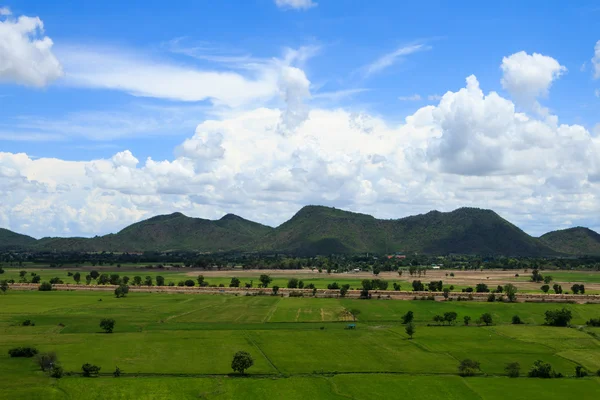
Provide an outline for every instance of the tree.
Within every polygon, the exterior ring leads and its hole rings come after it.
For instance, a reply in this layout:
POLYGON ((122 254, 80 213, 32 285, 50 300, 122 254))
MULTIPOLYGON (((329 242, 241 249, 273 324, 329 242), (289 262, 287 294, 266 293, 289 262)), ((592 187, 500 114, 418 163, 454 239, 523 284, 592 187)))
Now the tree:
POLYGON ((549 363, 546 363, 541 360, 536 360, 528 373, 528 377, 537 378, 550 378, 558 376, 555 371, 554 371, 549 363))
POLYGON ((120 298, 124 297, 128 294, 129 290, 129 286, 127 285, 121 284, 115 289, 114 293, 116 297, 116 298, 120 298))
POLYGON ((508 376, 512 378, 516 378, 519 377, 520 373, 520 364, 517 362, 512 362, 505 365, 505 371, 508 376))
POLYGON ((113 373, 113 377, 119 377, 121 376, 122 370, 117 366, 114 372, 113 373))
POLYGON ((512 324, 519 325, 517 324, 521 324, 523 323, 519 316, 518 315, 514 315, 512 318, 512 324))
POLYGON ((412 283, 413 291, 424 291, 425 289, 424 284, 419 280, 414 280, 412 283))
POLYGON ((188 279, 184 281, 184 285, 188 287, 192 287, 195 286, 195 281, 191 279, 188 279))
POLYGON ((9 289, 8 282, 7 280, 3 280, 1 281, 0 282, 0 292, 1 290, 3 294, 4 293, 9 289))
POLYGON ((545 293, 549 293, 548 292, 550 288, 549 285, 545 284, 546 285, 542 285, 540 289, 545 293))
POLYGON ((580 365, 577 365, 575 368, 575 376, 578 378, 580 378, 588 376, 588 374, 587 370, 580 365))
POLYGON ((273 295, 277 295, 279 288, 280 287, 276 285, 275 284, 272 288, 273 295))
POLYGON ((56 353, 52 352, 48 352, 46 353, 42 353, 37 355, 36 357, 36 361, 38 365, 41 369, 42 371, 46 371, 50 370, 58 363, 58 359, 56 353))
POLYGON ((469 376, 473 376, 480 371, 480 363, 476 361, 469 359, 465 359, 460 362, 460 363, 458 367, 458 371, 460 376, 466 377, 469 376))
POLYGON ((24 278, 27 273, 27 271, 23 270, 19 272, 19 274, 20 278, 24 278))
POLYGON ((115 325, 115 320, 113 319, 102 319, 100 323, 100 327, 107 333, 112 333, 115 325))
POLYGON ((449 324, 449 325, 454 323, 456 321, 457 317, 457 313, 455 312, 445 312, 443 318, 443 320, 449 324))
POLYGON ((468 326, 471 319, 471 317, 469 316, 464 316, 463 320, 465 325, 468 326))
POLYGON ((444 319, 444 317, 440 315, 436 315, 433 317, 433 321, 439 324, 443 323, 444 319))
POLYGON ((142 280, 141 276, 134 276, 133 281, 134 285, 139 286, 141 285, 142 281, 142 280))
POLYGON ((0 274, 4 274, 5 271, 4 270, 1 266, 0 268, 0 274))
POLYGON ((109 279, 109 283, 112 285, 118 285, 120 282, 120 276, 117 274, 111 274, 109 279))
POLYGON ((492 316, 490 313, 485 313, 481 315, 481 321, 486 324, 487 327, 493 323, 492 316))
POLYGON ((146 276, 144 282, 145 285, 147 286, 151 286, 153 285, 153 281, 151 276, 146 276))
POLYGON ((42 282, 38 288, 39 291, 51 291, 52 289, 52 285, 48 282, 42 282))
POLYGON ((578 293, 584 294, 585 292, 585 288, 583 284, 575 284, 571 286, 571 291, 572 289, 573 294, 580 294, 578 293))
POLYGON ((534 269, 532 272, 531 279, 532 282, 542 282, 544 278, 543 277, 539 272, 538 269, 534 269))
POLYGON ((514 302, 516 299, 517 288, 513 285, 509 283, 510 284, 505 285, 504 288, 504 292, 509 302, 514 302))
POLYGON ((450 289, 448 288, 444 288, 443 291, 443 295, 445 299, 448 299, 449 297, 450 289))
POLYGON ((409 338, 412 339, 414 334, 416 330, 415 329, 414 324, 410 323, 408 323, 405 328, 406 334, 409 335, 409 338))
POLYGON ((551 283, 553 279, 552 276, 551 276, 548 275, 543 278, 544 283, 547 284, 551 283))
POLYGON ((572 315, 571 311, 565 308, 558 310, 549 310, 545 312, 545 324, 552 326, 565 327, 569 325, 571 318, 572 320, 572 315))
POLYGON ((298 279, 296 278, 292 278, 291 280, 290 278, 287 284, 287 288, 297 288, 298 284, 298 279))
POLYGON ((100 275, 97 280, 97 283, 103 285, 107 284, 110 282, 110 278, 108 275, 103 273, 103 274, 100 275))
POLYGON ((164 286, 165 280, 163 276, 157 276, 156 279, 156 285, 159 286, 164 286))
POLYGON ((346 293, 347 295, 348 288, 344 285, 340 290, 340 295, 341 297, 345 297, 346 293))
POLYGON ((78 284, 79 284, 81 280, 81 276, 80 272, 76 272, 73 276, 73 278, 77 285, 78 284))
POLYGON ((90 273, 90 275, 94 280, 98 278, 100 275, 98 271, 94 270, 93 269, 90 273))
POLYGON ((560 294, 562 293, 562 289, 561 285, 555 284, 553 285, 553 289, 555 293, 556 294, 560 294))
POLYGON ((87 274, 89 275, 86 275, 85 280, 86 278, 86 285, 90 285, 90 284, 92 280, 92 279, 91 275, 87 274))
POLYGON ((244 371, 248 369, 253 366, 254 362, 250 354, 244 351, 238 351, 234 356, 231 364, 231 368, 236 372, 239 372, 240 374, 244 374, 244 371))
POLYGON ((229 287, 239 287, 240 285, 240 280, 238 278, 234 277, 232 277, 230 282, 229 287))
POLYGON ((267 288, 272 281, 272 279, 269 275, 263 274, 264 275, 260 275, 259 280, 264 288, 267 288))
POLYGON ((203 275, 199 275, 197 278, 198 284, 201 287, 205 286, 204 285, 205 279, 203 275))
POLYGON ((402 324, 408 324, 412 322, 414 318, 414 314, 412 311, 408 311, 407 313, 402 316, 402 324))
POLYGON ((56 364, 55 363, 51 369, 50 368, 49 376, 53 378, 60 379, 64 375, 64 371, 61 365, 57 363, 56 364))
POLYGON ((359 309, 351 309, 347 311, 352 315, 354 323, 356 320, 356 319, 361 312, 359 309))
POLYGON ((400 291, 401 289, 401 285, 395 282, 394 281, 393 286, 394 290, 396 291, 400 291))
POLYGON ((50 279, 49 283, 54 285, 55 284, 62 284, 63 282, 59 277, 55 277, 50 279))
POLYGON ((95 365, 94 365, 87 363, 82 365, 82 375, 85 377, 97 377, 101 368, 95 365))
POLYGON ((381 271, 379 267, 374 267, 373 270, 373 274, 376 276, 378 276, 381 271))
POLYGON ((489 289, 487 285, 483 283, 480 283, 476 285, 476 292, 480 293, 484 293, 489 292, 489 289))

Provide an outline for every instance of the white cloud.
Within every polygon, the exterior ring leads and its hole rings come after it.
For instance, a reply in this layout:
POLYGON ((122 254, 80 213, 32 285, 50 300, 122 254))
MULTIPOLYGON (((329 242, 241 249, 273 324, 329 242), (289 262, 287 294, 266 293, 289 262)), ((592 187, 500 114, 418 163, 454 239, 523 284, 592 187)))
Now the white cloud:
POLYGON ((430 101, 437 101, 441 100, 442 96, 437 94, 432 94, 434 95, 428 95, 427 98, 430 101))
POLYGON ((288 67, 283 67, 279 83, 281 97, 286 102, 286 108, 282 113, 278 129, 282 134, 291 133, 307 119, 309 114, 309 108, 304 101, 310 98, 310 82, 302 70, 298 68, 286 66, 288 67))
POLYGON ((429 50, 431 47, 420 44, 413 44, 415 45, 404 46, 399 48, 394 51, 384 55, 368 65, 364 67, 365 72, 367 76, 380 72, 385 69, 391 66, 397 62, 403 57, 420 51, 429 50))
POLYGON ((529 106, 535 105, 537 98, 547 96, 550 87, 553 81, 557 79, 568 70, 557 61, 551 57, 542 55, 537 53, 530 55, 523 51, 510 55, 509 57, 504 57, 501 66, 503 74, 501 82, 503 87, 512 95, 515 100, 529 106))
POLYGON ((306 10, 315 7, 319 4, 310 0, 275 0, 275 4, 280 8, 287 9, 306 10))
POLYGON ((400 96, 397 98, 401 101, 419 101, 422 99, 420 95, 418 94, 413 94, 415 95, 405 96, 400 96))
POLYGON ((6 7, 0 7, 0 16, 8 16, 12 15, 12 13, 10 9, 6 7))
POLYGON ((594 69, 594 78, 596 79, 600 78, 600 40, 598 40, 595 46, 595 52, 594 56, 591 61, 594 69))
POLYGON ((37 17, 20 16, 16 19, 12 18, 10 10, 3 7, 0 11, 0 81, 9 82, 30 86, 42 87, 59 78, 63 75, 61 64, 52 52, 53 42, 49 37, 43 35, 43 22, 37 17))

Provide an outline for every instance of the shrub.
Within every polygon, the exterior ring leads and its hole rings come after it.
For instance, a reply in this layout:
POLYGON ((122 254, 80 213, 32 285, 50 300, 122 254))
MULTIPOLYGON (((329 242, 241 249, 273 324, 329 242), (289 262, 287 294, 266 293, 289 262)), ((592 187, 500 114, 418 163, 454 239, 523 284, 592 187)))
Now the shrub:
POLYGON ((558 310, 549 310, 545 312, 545 322, 547 325, 565 327, 569 325, 571 318, 572 320, 572 315, 571 311, 565 308, 558 310))
POLYGON ((510 377, 513 378, 519 377, 520 373, 520 364, 517 362, 514 362, 506 364, 505 369, 506 374, 510 377))
POLYGON ((39 291, 51 291, 52 289, 52 285, 48 282, 42 282, 38 288, 39 291))
POLYGON ((339 284, 338 286, 337 282, 333 282, 333 283, 327 285, 327 289, 332 290, 336 290, 340 289, 339 284))
POLYGON ((485 293, 490 291, 487 285, 483 283, 480 283, 476 285, 476 292, 481 293, 485 293))
POLYGON ((59 379, 64 375, 64 371, 61 365, 59 364, 55 364, 50 370, 49 376, 54 378, 59 379))
POLYGON ((471 319, 471 317, 469 316, 464 316, 463 320, 465 325, 469 325, 469 323, 471 319))
POLYGON ((495 302, 496 298, 495 294, 494 293, 490 293, 487 298, 487 301, 490 302, 495 302))
POLYGON ((16 357, 22 357, 29 358, 34 357, 37 353, 38 355, 38 351, 36 348, 30 347, 18 347, 9 350, 8 353, 11 357, 15 358, 16 357))
POLYGON ((521 324, 523 323, 518 315, 514 315, 512 318, 512 324, 521 324))
POLYGON ((469 359, 465 359, 460 362, 460 363, 458 367, 458 371, 459 375, 464 377, 469 376, 473 376, 480 371, 480 363, 476 361, 469 359))
POLYGON ((24 326, 35 326, 35 323, 28 319, 24 321, 23 321, 21 325, 24 326))
POLYGON ((113 377, 119 377, 121 376, 122 370, 117 366, 114 372, 113 373, 113 377))
POLYGON ((481 321, 486 324, 487 327, 493 323, 492 315, 489 313, 485 313, 481 315, 481 321))
MULTIPOLYGON (((187 279, 189 280, 185 280, 184 285, 188 287, 192 287, 195 286, 195 281, 191 279, 187 279)), ((238 282, 239 284, 239 279, 238 282)))
POLYGON ((82 365, 82 375, 85 377, 97 377, 101 368, 95 365, 94 365, 87 363, 82 365))

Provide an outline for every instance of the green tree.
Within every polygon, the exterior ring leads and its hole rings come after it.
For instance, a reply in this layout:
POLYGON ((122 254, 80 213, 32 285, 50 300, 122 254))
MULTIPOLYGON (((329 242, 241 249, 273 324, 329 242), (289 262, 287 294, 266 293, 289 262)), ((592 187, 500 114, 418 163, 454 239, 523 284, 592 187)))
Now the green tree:
POLYGON ((45 353, 41 353, 36 356, 36 361, 38 365, 42 371, 48 371, 52 369, 58 362, 58 358, 55 352, 49 352, 45 353))
POLYGON ((253 366, 254 362, 253 359, 249 353, 244 351, 238 351, 234 356, 231 364, 231 368, 236 372, 238 372, 243 375, 246 370, 253 366))
POLYGON ((73 278, 77 285, 78 284, 79 284, 81 280, 81 276, 80 272, 76 272, 73 276, 73 278))
POLYGON ((98 366, 87 363, 82 365, 82 375, 85 377, 94 377, 98 376, 99 373, 101 368, 98 366))
POLYGON ((122 373, 122 370, 117 366, 114 372, 113 373, 113 377, 120 377, 122 373))
POLYGON ((96 270, 92 270, 90 273, 91 278, 95 280, 96 279, 101 275, 96 270))
POLYGON ((118 285, 120 282, 120 276, 117 274, 111 274, 109 280, 109 281, 111 285, 118 285))
POLYGON ((489 292, 489 289, 487 285, 483 283, 480 283, 476 285, 476 292, 480 293, 484 293, 489 292))
POLYGON ((361 312, 359 309, 351 309, 347 311, 351 314, 352 318, 353 316, 353 321, 355 322, 358 316, 361 312))
POLYGON ((550 286, 546 284, 544 285, 542 285, 540 289, 545 293, 549 293, 548 292, 550 288, 550 286))
POLYGON ((448 299, 449 298, 450 290, 449 288, 444 288, 443 291, 443 295, 445 299, 448 299))
POLYGON ((153 281, 151 276, 146 276, 144 282, 145 285, 147 286, 151 286, 153 285, 153 281))
POLYGON ((87 274, 89 275, 86 275, 85 280, 86 278, 86 285, 90 285, 92 280, 92 279, 91 275, 87 274))
POLYGON ((115 324, 115 320, 106 318, 107 319, 102 319, 100 323, 100 327, 107 333, 112 333, 114 329, 115 324))
POLYGON ((51 291, 52 289, 52 285, 48 282, 42 282, 38 288, 39 291, 51 291))
POLYGON ((195 281, 191 279, 188 279, 184 281, 184 285, 188 287, 192 287, 195 286, 195 281))
POLYGON ((480 363, 476 361, 469 359, 465 359, 460 362, 460 363, 458 367, 458 371, 459 375, 465 377, 469 376, 473 376, 479 372, 480 370, 480 363))
POLYGON ((486 324, 487 327, 493 323, 492 315, 489 313, 485 313, 481 315, 481 321, 486 324))
POLYGON ((8 282, 7 280, 3 280, 1 281, 0 282, 0 290, 2 293, 6 293, 6 292, 9 288, 8 282))
POLYGON ((464 321, 464 325, 468 326, 471 319, 471 317, 469 316, 464 316, 463 321, 464 321))
POLYGON ((565 308, 561 308, 563 309, 549 310, 545 312, 545 324, 552 326, 565 327, 569 325, 571 318, 572 320, 572 315, 571 311, 565 308))
POLYGON ((377 266, 373 268, 373 274, 377 276, 379 275, 381 271, 379 267, 378 268, 377 266))
POLYGON ((445 312, 443 316, 443 320, 449 324, 454 324, 457 318, 457 313, 455 312, 445 312))
POLYGON ((412 322, 414 318, 414 314, 412 311, 408 311, 407 313, 402 316, 402 324, 408 324, 412 322))
POLYGON ((345 297, 346 293, 347 295, 348 288, 344 286, 340 289, 340 295, 341 297, 345 297))
POLYGON ((289 279, 287 284, 287 288, 297 288, 298 284, 298 279, 296 278, 291 278, 293 279, 289 279))
POLYGON ((517 362, 512 362, 505 365, 505 371, 508 376, 512 378, 516 378, 520 376, 520 364, 517 362))
POLYGON ((115 289, 114 293, 116 298, 120 298, 124 297, 128 294, 129 290, 129 286, 127 285, 121 284, 115 289))
POLYGON ((405 330, 406 334, 409 335, 409 338, 412 339, 415 332, 416 331, 415 328, 414 324, 411 322, 406 325, 405 330))
POLYGON ((575 368, 575 376, 578 378, 580 378, 588 376, 588 372, 585 368, 580 365, 577 365, 575 368))
POLYGON ((240 285, 240 280, 237 278, 235 277, 231 278, 231 279, 229 287, 239 287, 240 285))
POLYGON ((512 284, 508 284, 504 286, 504 292, 509 302, 514 302, 516 299, 517 288, 513 285, 512 284))
POLYGON ((528 377, 535 378, 551 378, 557 376, 556 372, 552 369, 551 365, 541 360, 536 360, 528 373, 528 377))
POLYGON ((551 276, 548 275, 543 278, 544 283, 547 284, 551 283, 553 279, 552 276, 551 276))
POLYGON ((280 287, 276 285, 275 284, 272 288, 273 295, 277 295, 279 288, 280 287))
POLYGON ((165 278, 162 276, 156 276, 156 286, 164 286, 165 282, 165 278))
POLYGON ((272 281, 272 279, 269 275, 263 274, 264 275, 260 275, 259 280, 264 288, 267 288, 272 281))
POLYGON ((521 324, 523 323, 519 316, 518 315, 514 315, 512 318, 512 324, 519 325, 517 324, 521 324))
POLYGON ((137 286, 140 286, 142 284, 142 280, 141 276, 134 276, 133 280, 133 284, 137 286))
POLYGON ((205 279, 203 275, 199 275, 197 278, 198 284, 200 287, 204 286, 205 279))

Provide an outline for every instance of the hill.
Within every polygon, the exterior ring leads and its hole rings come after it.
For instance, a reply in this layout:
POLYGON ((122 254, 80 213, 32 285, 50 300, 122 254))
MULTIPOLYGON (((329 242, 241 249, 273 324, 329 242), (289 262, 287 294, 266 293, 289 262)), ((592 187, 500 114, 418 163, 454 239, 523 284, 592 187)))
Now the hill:
POLYGON ((219 220, 212 220, 188 217, 180 213, 157 216, 131 225, 115 234, 92 238, 44 238, 35 246, 39 249, 58 251, 112 251, 116 252, 185 250, 194 251, 216 252, 229 251, 244 246, 263 236, 273 228, 253 222, 231 214, 225 216, 219 220))
POLYGON ((26 247, 31 245, 35 243, 37 240, 29 236, 16 233, 6 229, 0 228, 0 249, 17 249, 26 247))
POLYGON ((540 237, 540 240, 549 247, 559 252, 574 255, 600 255, 600 234, 588 228, 582 227, 576 227, 567 229, 554 231, 545 234, 540 237))
POLYGON ((556 253, 537 239, 530 236, 492 211, 472 208, 462 208, 447 213, 436 211, 395 220, 380 220, 368 215, 350 212, 319 206, 307 206, 302 209, 292 218, 262 238, 258 247, 264 250, 310 254, 365 252, 384 253, 395 252, 437 254, 445 254, 456 253, 463 254, 529 256, 550 255, 556 253))

